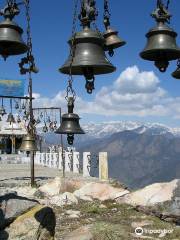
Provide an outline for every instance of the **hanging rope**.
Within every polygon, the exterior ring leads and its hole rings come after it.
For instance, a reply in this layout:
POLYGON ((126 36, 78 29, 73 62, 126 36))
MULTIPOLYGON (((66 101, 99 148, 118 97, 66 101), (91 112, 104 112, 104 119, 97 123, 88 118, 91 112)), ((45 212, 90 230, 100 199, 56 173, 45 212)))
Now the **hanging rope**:
POLYGON ((68 100, 70 93, 75 101, 76 95, 75 90, 73 88, 73 81, 72 70, 72 66, 75 54, 75 44, 74 44, 76 36, 76 24, 78 17, 78 6, 79 0, 75 0, 74 12, 73 17, 72 30, 71 37, 72 35, 71 43, 70 54, 71 58, 70 67, 69 75, 68 84, 66 91, 66 96, 65 98, 68 102, 68 100))

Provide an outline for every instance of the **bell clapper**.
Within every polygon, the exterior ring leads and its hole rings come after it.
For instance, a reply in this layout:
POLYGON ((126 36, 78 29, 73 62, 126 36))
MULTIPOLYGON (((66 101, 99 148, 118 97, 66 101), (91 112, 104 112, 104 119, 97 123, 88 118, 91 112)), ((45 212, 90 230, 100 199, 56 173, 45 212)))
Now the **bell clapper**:
POLYGON ((95 78, 94 78, 90 80, 88 79, 86 79, 85 89, 86 88, 87 89, 87 93, 90 94, 92 94, 93 90, 95 89, 94 84, 95 78))
POLYGON ((155 65, 159 70, 159 71, 163 73, 166 72, 167 69, 169 65, 169 62, 164 60, 158 60, 160 61, 155 61, 155 65))
POLYGON ((73 145, 74 139, 74 134, 67 134, 67 141, 69 145, 73 145))
POLYGON ((85 67, 87 68, 83 68, 84 78, 85 76, 86 81, 85 88, 87 89, 87 93, 90 94, 92 94, 93 90, 95 89, 94 84, 95 78, 93 72, 93 68, 89 67, 85 67))

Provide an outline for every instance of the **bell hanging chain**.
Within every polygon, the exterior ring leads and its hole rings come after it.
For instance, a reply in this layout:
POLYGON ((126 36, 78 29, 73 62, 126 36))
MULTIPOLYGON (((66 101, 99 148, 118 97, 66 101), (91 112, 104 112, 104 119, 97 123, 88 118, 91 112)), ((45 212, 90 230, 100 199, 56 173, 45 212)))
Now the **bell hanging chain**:
POLYGON ((16 1, 11 0, 7 0, 7 5, 3 8, 5 9, 0 10, 0 15, 6 17, 4 18, 9 18, 11 20, 17 15, 21 12, 20 11, 17 4, 16 5, 16 1))
POLYGON ((38 73, 39 71, 36 66, 34 57, 32 53, 32 39, 31 35, 30 18, 30 13, 29 0, 24 0, 24 2, 26 10, 27 28, 27 43, 28 49, 27 56, 21 59, 21 62, 19 64, 20 69, 20 73, 23 75, 29 72, 38 73), (24 67, 25 64, 29 65, 28 66, 28 68, 24 67))
POLYGON ((156 21, 161 22, 165 22, 170 23, 170 19, 172 16, 169 12, 168 10, 170 2, 169 0, 168 1, 165 7, 165 4, 161 1, 163 0, 157 0, 157 8, 151 15, 152 17, 156 19, 156 21))
POLYGON ((79 0, 76 0, 75 3, 74 10, 73 21, 72 28, 72 32, 71 37, 72 35, 71 43, 70 54, 71 58, 69 74, 68 85, 66 91, 66 96, 65 98, 68 102, 68 99, 71 92, 71 96, 72 94, 74 101, 76 97, 75 89, 74 91, 73 87, 73 81, 72 70, 72 66, 74 58, 75 52, 75 45, 74 43, 76 35, 75 33, 76 29, 76 24, 78 16, 78 6, 79 0))
POLYGON ((83 27, 88 27, 86 26, 90 27, 91 22, 95 21, 98 15, 98 12, 96 8, 96 1, 94 0, 81 0, 81 13, 79 15, 79 19, 81 22, 83 27))
POLYGON ((108 0, 104 0, 104 23, 106 30, 109 25, 110 27, 110 19, 111 15, 109 9, 109 1, 108 0))

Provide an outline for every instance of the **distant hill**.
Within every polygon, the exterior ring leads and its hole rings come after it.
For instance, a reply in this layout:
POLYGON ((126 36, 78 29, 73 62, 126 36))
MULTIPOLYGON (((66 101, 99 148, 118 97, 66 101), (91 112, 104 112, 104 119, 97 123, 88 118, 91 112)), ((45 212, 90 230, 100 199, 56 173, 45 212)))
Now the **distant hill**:
MULTIPOLYGON (((89 151, 96 154, 102 151, 108 151, 110 171, 110 175, 112 178, 116 178, 132 188, 138 188, 156 182, 170 181, 175 178, 180 178, 180 130, 171 128, 160 124, 145 124, 134 122, 110 122, 112 123, 90 124, 83 126, 87 133, 86 135, 76 136, 75 143, 78 151, 89 151)), ((60 143, 60 135, 48 134, 46 136, 46 142, 51 144, 56 143, 60 143)), ((94 168, 92 174, 96 175, 98 169, 94 168)))

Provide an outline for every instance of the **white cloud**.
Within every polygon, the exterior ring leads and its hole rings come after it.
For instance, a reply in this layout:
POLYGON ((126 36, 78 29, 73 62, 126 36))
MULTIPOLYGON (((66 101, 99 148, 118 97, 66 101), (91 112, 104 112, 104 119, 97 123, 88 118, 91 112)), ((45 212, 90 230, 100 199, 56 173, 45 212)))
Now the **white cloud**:
MULTIPOLYGON (((76 111, 80 114, 84 113, 101 115, 108 116, 135 116, 139 117, 152 116, 172 116, 175 118, 180 118, 180 98, 172 98, 165 89, 160 87, 160 82, 157 76, 152 72, 140 71, 137 66, 128 67, 128 68, 120 74, 119 78, 110 86, 106 86, 102 87, 98 93, 94 97, 93 101, 87 101, 83 100, 79 95, 76 100, 76 111)), ((37 98, 35 101, 35 105, 50 107, 51 106, 61 106, 65 112, 66 110, 65 91, 58 93, 55 97, 51 98, 42 97, 36 93, 37 98)))

